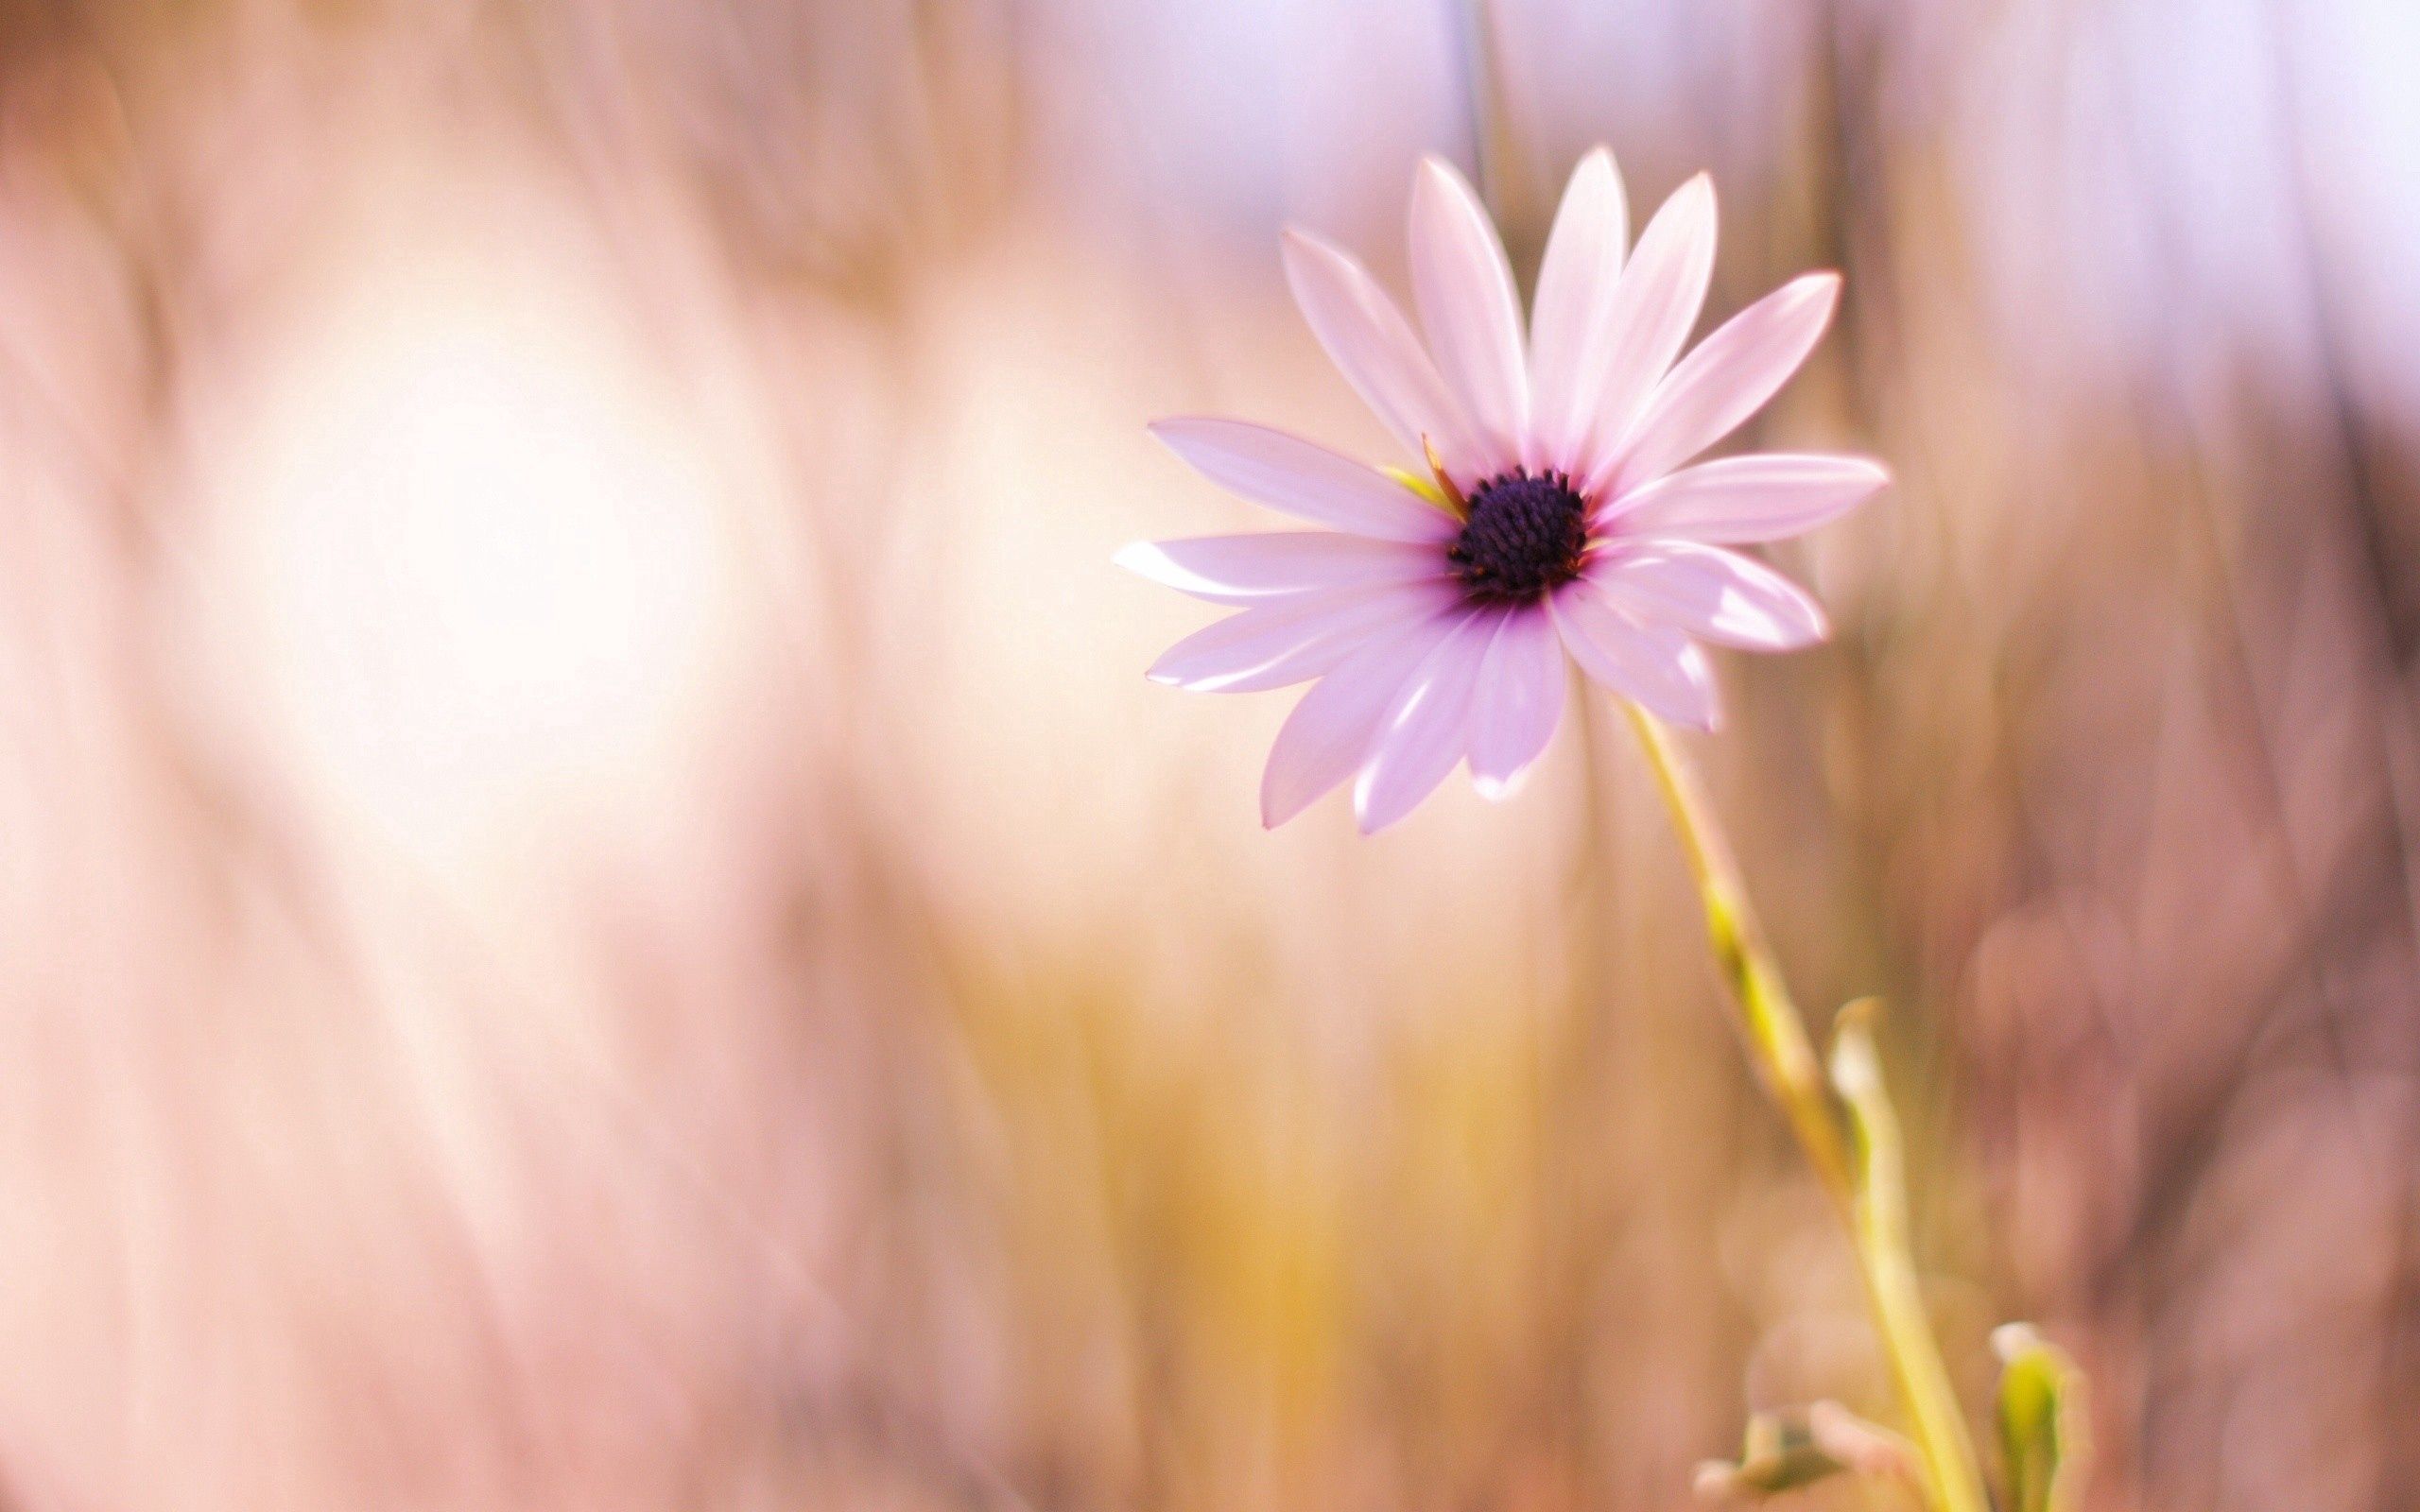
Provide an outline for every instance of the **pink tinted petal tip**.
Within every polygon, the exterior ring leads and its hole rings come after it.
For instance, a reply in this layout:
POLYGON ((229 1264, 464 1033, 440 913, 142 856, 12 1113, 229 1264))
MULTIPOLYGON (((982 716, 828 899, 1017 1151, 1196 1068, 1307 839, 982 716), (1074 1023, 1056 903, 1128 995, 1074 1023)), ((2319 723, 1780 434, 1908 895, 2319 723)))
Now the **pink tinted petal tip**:
POLYGON ((1348 383, 1406 447, 1417 452, 1425 438, 1432 438, 1466 486, 1486 475, 1472 450, 1461 404, 1395 302, 1357 260, 1313 233, 1289 227, 1282 237, 1282 262, 1297 305, 1322 349, 1348 383))
POLYGON ((1512 273, 1496 229, 1466 180, 1452 165, 1433 156, 1424 160, 1411 198, 1409 258, 1415 301, 1440 372, 1463 404, 1497 470, 1519 460, 1519 440, 1529 421, 1530 396, 1521 313, 1512 273))
POLYGON ((1383 582, 1410 583, 1443 576, 1448 564, 1435 544, 1374 540, 1327 530, 1249 534, 1134 542, 1115 554, 1115 564, 1160 585, 1212 602, 1249 605, 1331 589, 1383 582))
POLYGON ((1624 267, 1616 284, 1588 439, 1576 462, 1584 469, 1591 492, 1604 485, 1626 439, 1698 322, 1711 275, 1717 238, 1717 206, 1709 177, 1701 172, 1675 190, 1651 220, 1624 267))
POLYGON ((1726 458, 1680 469, 1616 498, 1599 517, 1600 528, 1621 537, 1669 537, 1719 544, 1740 544, 1780 540, 1803 534, 1853 509, 1889 483, 1889 472, 1868 458, 1820 454, 1760 453, 1726 458))
POLYGON ((1635 619, 1653 625, 1669 625, 1694 637, 1742 649, 1764 651, 1793 651, 1820 642, 1829 633, 1826 616, 1810 594, 1762 562, 1722 548, 1671 540, 1614 553, 1592 568, 1586 581, 1607 602, 1635 619))
POLYGON ((1150 432, 1208 480, 1234 493, 1312 523, 1373 539, 1415 541, 1438 541, 1453 533, 1453 525, 1399 481, 1352 458, 1272 427, 1217 417, 1179 417, 1153 421, 1150 432))
POLYGON ((1512 796, 1524 782, 1549 743, 1561 717, 1567 679, 1565 656, 1547 610, 1532 607, 1506 614, 1488 651, 1473 710, 1468 763, 1475 787, 1483 799, 1498 802, 1512 796))
POLYGON ((1574 661, 1590 679, 1633 701, 1665 721, 1710 731, 1720 725, 1719 704, 1710 669, 1703 653, 1678 627, 1642 619, 1613 602, 1596 581, 1584 576, 1558 590, 1547 600, 1558 632, 1574 661))
POLYGON ((1691 351, 1655 388, 1632 434, 1601 463, 1609 472, 1608 491, 1616 494, 1671 470, 1720 440, 1768 402, 1806 361, 1830 322, 1841 282, 1837 272, 1802 276, 1739 312, 1691 351))
POLYGON ((1290 819, 1358 769, 1368 759, 1396 696, 1443 640, 1468 616, 1449 608, 1398 632, 1372 638, 1331 670, 1297 703, 1273 742, 1263 775, 1261 798, 1263 825, 1271 829, 1290 819))
POLYGON ((1475 697, 1497 621, 1494 614, 1469 613, 1426 660, 1399 693, 1380 721, 1368 760, 1361 769, 1353 795, 1357 821, 1364 834, 1374 834, 1408 817, 1461 761, 1469 744, 1475 697))

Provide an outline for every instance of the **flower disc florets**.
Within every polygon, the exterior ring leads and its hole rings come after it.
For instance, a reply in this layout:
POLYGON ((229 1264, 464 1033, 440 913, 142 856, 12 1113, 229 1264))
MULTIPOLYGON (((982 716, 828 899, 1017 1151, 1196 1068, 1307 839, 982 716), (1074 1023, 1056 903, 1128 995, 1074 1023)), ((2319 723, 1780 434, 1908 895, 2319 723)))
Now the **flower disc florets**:
POLYGON ((1472 598, 1494 602, 1531 601, 1581 574, 1587 538, 1585 502, 1562 472, 1533 475, 1517 468, 1484 484, 1470 495, 1466 524, 1446 555, 1472 598))

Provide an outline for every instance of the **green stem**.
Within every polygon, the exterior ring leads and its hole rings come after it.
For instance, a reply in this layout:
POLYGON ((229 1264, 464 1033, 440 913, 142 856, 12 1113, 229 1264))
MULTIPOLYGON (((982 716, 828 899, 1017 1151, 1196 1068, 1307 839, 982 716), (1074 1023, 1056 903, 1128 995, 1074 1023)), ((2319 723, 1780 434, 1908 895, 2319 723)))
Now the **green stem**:
POLYGON ((1662 726, 1635 705, 1625 702, 1682 840, 1705 909, 1710 941, 1720 972, 1742 1012, 1745 1036, 1754 1069, 1784 1112, 1824 1188, 1845 1215, 1854 1205, 1855 1188, 1851 1160, 1802 1017, 1791 1001, 1738 878, 1737 867, 1692 769, 1662 726))
POLYGON ((1986 1507, 1967 1425, 1930 1328, 1909 1243, 1903 1147, 1898 1121, 1886 1089, 1872 1029, 1879 1004, 1867 998, 1844 1009, 1835 1031, 1831 1076, 1848 1110, 1858 1164, 1852 1226, 1873 1311, 1944 1507, 1983 1512, 1986 1507))
POLYGON ((1721 976, 1741 1013, 1743 1038, 1759 1078, 1777 1104, 1851 1235, 1867 1297, 1924 1463, 1928 1502, 1942 1512, 1991 1512, 1972 1442, 1927 1315, 1908 1244, 1899 1128, 1883 1086, 1868 1026, 1872 1010, 1862 1005, 1844 1018, 1834 1066, 1851 1118, 1844 1131, 1802 1016, 1789 993, 1751 905, 1727 842, 1690 764, 1653 716, 1624 701, 1682 840, 1704 906, 1710 940, 1721 976))

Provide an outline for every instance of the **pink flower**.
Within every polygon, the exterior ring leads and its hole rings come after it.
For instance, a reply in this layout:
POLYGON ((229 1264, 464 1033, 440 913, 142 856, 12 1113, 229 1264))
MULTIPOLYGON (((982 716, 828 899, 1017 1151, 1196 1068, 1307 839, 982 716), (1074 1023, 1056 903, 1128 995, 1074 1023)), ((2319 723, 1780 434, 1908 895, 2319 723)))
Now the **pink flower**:
POLYGON ((1572 175, 1544 254, 1528 341, 1508 261, 1491 219, 1463 178, 1441 161, 1424 163, 1410 206, 1410 267, 1425 345, 1387 294, 1349 255, 1299 231, 1287 233, 1284 263, 1298 304, 1331 358, 1426 474, 1377 470, 1277 430, 1222 418, 1165 420, 1153 432, 1214 483, 1323 529, 1137 543, 1117 559, 1145 577, 1240 610, 1177 644, 1150 669, 1154 679, 1201 691, 1254 691, 1317 679, 1278 733, 1261 783, 1264 822, 1279 825, 1350 776, 1360 828, 1373 833, 1408 815, 1462 760, 1483 796, 1506 796, 1547 747, 1563 713, 1566 654, 1587 676, 1666 720, 1711 730, 1719 714, 1702 641, 1768 652, 1809 645, 1827 633, 1822 609, 1800 588, 1731 546, 1796 536, 1850 509, 1888 482, 1876 462, 1853 456, 1763 453, 1683 467, 1759 408, 1799 367, 1826 326, 1840 287, 1834 273, 1804 275, 1735 317, 1676 364, 1707 292, 1715 242, 1715 197, 1703 175, 1675 191, 1627 254, 1625 196, 1610 153, 1599 147, 1572 175))

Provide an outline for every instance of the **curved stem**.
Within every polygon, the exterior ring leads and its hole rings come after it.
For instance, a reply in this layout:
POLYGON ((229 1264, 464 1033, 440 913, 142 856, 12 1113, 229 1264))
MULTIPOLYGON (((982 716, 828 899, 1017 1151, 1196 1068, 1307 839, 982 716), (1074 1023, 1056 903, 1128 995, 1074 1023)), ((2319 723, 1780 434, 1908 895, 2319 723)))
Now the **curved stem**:
POLYGON ((1761 932, 1727 842, 1690 765, 1659 721, 1624 701, 1685 847, 1705 910, 1709 937, 1724 984, 1740 1011, 1743 1038, 1760 1080, 1776 1101, 1852 1239, 1867 1298, 1925 1466, 1928 1501, 1942 1512, 1990 1512, 1969 1432, 1926 1313, 1907 1241, 1902 1155, 1897 1123, 1884 1089, 1870 1035, 1871 1005, 1860 1005, 1845 1022, 1836 1053, 1837 1080, 1849 1108, 1850 1126, 1844 1129, 1806 1027, 1761 932))
POLYGON ((1622 704, 1636 730, 1680 835, 1705 908, 1710 941, 1721 977, 1740 1009, 1751 1059, 1771 1095, 1778 1102, 1823 1184, 1845 1217, 1853 1208, 1855 1184, 1849 1154, 1803 1019, 1789 995, 1738 876, 1737 866, 1693 770, 1661 724, 1626 699, 1622 704))

